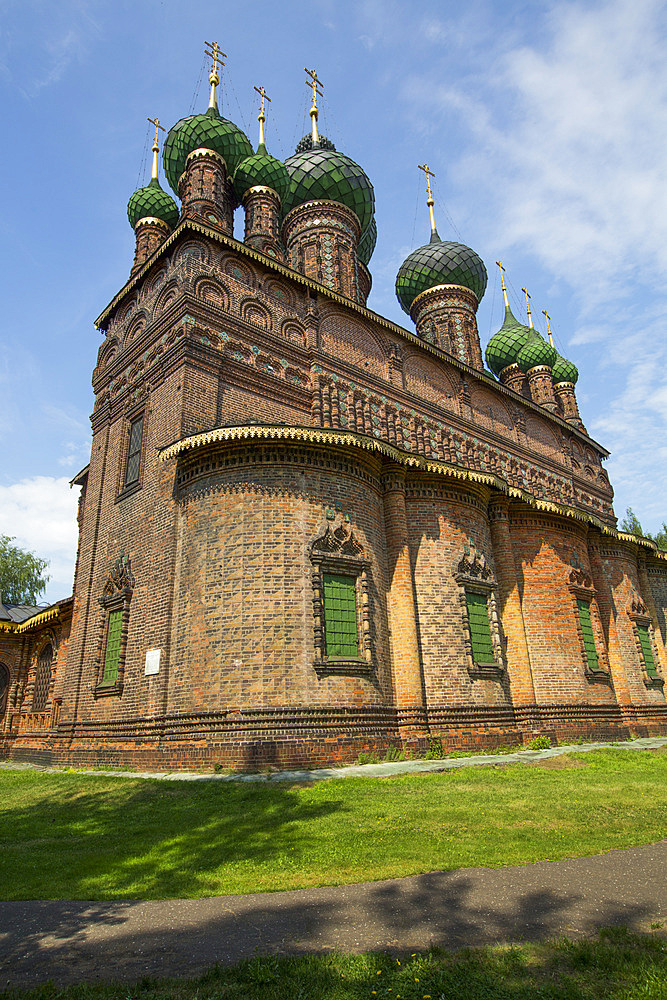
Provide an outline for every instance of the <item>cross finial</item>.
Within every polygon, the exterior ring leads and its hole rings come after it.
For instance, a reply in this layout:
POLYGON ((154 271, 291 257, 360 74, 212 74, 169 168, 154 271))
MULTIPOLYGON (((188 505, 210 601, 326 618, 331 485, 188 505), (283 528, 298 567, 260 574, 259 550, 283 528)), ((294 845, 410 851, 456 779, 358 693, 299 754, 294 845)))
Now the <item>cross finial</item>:
POLYGON ((524 292, 526 299, 526 305, 529 324, 529 328, 533 329, 532 313, 530 307, 530 296, 526 288, 520 289, 524 292))
POLYGON ((260 112, 258 116, 259 126, 259 145, 263 146, 265 142, 264 132, 265 112, 265 100, 271 102, 271 98, 267 95, 264 86, 254 86, 254 90, 260 95, 260 112))
POLYGON ((548 314, 546 310, 541 310, 546 319, 547 325, 548 334, 550 343, 552 347, 555 347, 552 332, 550 326, 550 321, 551 317, 548 314))
POLYGON ((221 50, 217 42, 205 42, 205 53, 212 61, 211 70, 209 76, 209 80, 211 88, 209 108, 217 108, 217 99, 216 88, 220 82, 220 78, 218 72, 218 62, 221 68, 224 66, 223 60, 228 56, 221 50))
POLYGON ((432 236, 437 234, 434 212, 434 201, 431 188, 430 181, 431 176, 435 177, 435 174, 429 169, 428 164, 422 164, 424 165, 418 164, 418 168, 424 171, 426 176, 427 196, 427 205, 429 209, 432 236))
POLYGON ((505 307, 509 309, 509 304, 508 300, 507 291, 504 278, 504 274, 505 268, 499 260, 496 263, 500 270, 501 276, 501 284, 503 295, 505 307))
POLYGON ((323 86, 322 82, 318 79, 317 74, 315 69, 310 69, 304 68, 305 73, 311 78, 310 81, 306 81, 306 86, 312 89, 312 105, 309 113, 312 121, 312 138, 314 144, 319 144, 319 139, 317 123, 318 119, 317 96, 323 96, 322 91, 318 88, 323 86))
POLYGON ((151 179, 158 180, 158 160, 157 155, 159 150, 158 141, 158 129, 167 130, 160 123, 157 117, 155 119, 147 118, 150 123, 154 125, 155 131, 154 142, 152 148, 153 157, 151 179))

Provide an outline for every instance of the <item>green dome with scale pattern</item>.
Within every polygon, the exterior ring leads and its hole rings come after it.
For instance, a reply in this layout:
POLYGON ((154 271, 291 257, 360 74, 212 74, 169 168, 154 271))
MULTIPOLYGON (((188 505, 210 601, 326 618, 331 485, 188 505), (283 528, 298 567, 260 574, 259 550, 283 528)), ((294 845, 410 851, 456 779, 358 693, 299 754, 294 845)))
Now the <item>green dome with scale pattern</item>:
POLYGON ((376 244, 377 236, 377 225, 374 217, 361 237, 358 248, 358 257, 361 262, 367 266, 373 253, 376 244))
POLYGON ((135 191, 130 198, 127 207, 128 218, 133 230, 142 218, 156 218, 162 220, 172 229, 178 223, 179 211, 173 198, 161 188, 159 182, 156 178, 152 178, 148 185, 135 191))
POLYGON ((513 315, 508 304, 505 313, 505 317, 502 327, 490 339, 485 352, 486 362, 491 371, 498 376, 507 367, 516 362, 517 355, 527 342, 531 334, 530 328, 520 323, 513 315))
POLYGON ((537 331, 531 330, 532 334, 516 356, 516 362, 524 373, 541 364, 552 368, 558 356, 556 351, 537 331))
POLYGON ((438 285, 448 284, 460 285, 471 290, 479 302, 483 296, 487 285, 487 271, 481 258, 471 249, 463 244, 441 240, 435 231, 429 243, 415 250, 408 256, 399 269, 396 280, 396 293, 403 310, 409 314, 413 302, 421 293, 438 285))
POLYGON ((568 360, 558 355, 556 362, 553 364, 552 373, 553 383, 564 382, 570 382, 576 385, 579 375, 578 370, 574 364, 568 360))
POLYGON ((239 162, 234 172, 233 178, 234 190, 237 198, 240 202, 245 192, 254 186, 266 186, 277 192, 282 204, 288 192, 290 183, 290 177, 284 164, 268 153, 264 144, 260 144, 256 152, 239 162))
POLYGON ((284 215, 300 204, 315 200, 327 200, 339 203, 353 211, 358 217, 362 234, 366 231, 374 216, 375 203, 373 186, 362 168, 350 158, 332 148, 333 144, 323 136, 318 145, 307 143, 308 136, 303 138, 297 148, 301 150, 287 159, 285 165, 290 176, 290 188, 284 206, 284 215))
POLYGON ((246 135, 233 123, 220 115, 217 107, 211 107, 203 114, 193 115, 180 120, 170 130, 164 144, 163 153, 163 166, 168 182, 174 191, 178 192, 178 181, 184 170, 187 157, 193 150, 200 148, 210 149, 222 156, 226 163, 228 174, 232 176, 240 161, 253 155, 253 149, 246 135))

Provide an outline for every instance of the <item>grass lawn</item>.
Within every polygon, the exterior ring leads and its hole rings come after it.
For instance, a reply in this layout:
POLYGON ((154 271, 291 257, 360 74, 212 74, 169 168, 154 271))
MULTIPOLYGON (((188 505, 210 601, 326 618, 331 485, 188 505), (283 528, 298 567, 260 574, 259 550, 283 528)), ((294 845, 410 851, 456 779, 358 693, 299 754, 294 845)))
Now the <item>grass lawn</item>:
POLYGON ((49 985, 30 990, 0 992, 0 1000, 178 1000, 306 1000, 467 1000, 628 1000, 663 1000, 667 995, 667 946, 663 937, 632 934, 618 927, 601 931, 597 939, 576 941, 562 939, 544 944, 466 950, 450 953, 438 949, 399 957, 385 954, 308 956, 296 958, 274 957, 255 958, 230 968, 215 967, 198 979, 142 979, 137 985, 101 984, 64 987, 49 985))
POLYGON ((87 899, 197 897, 349 883, 472 866, 496 867, 598 853, 609 849, 649 843, 667 837, 667 753, 613 749, 563 756, 532 766, 524 764, 378 779, 362 777, 305 784, 184 782, 118 778, 81 773, 0 772, 0 899, 87 899))

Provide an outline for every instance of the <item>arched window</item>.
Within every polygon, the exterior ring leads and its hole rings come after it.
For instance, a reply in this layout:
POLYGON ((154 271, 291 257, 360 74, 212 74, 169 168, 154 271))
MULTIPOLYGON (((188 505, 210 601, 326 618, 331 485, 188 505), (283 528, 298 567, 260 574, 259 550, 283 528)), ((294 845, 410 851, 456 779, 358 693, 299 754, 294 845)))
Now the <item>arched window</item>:
POLYGON ((2 663, 0 663, 0 720, 3 717, 6 707, 9 688, 9 682, 10 676, 8 668, 2 663))
POLYGON ((53 655, 53 646, 49 643, 44 647, 39 656, 37 663, 33 696, 32 711, 37 712, 43 711, 47 703, 51 679, 51 675, 53 655))

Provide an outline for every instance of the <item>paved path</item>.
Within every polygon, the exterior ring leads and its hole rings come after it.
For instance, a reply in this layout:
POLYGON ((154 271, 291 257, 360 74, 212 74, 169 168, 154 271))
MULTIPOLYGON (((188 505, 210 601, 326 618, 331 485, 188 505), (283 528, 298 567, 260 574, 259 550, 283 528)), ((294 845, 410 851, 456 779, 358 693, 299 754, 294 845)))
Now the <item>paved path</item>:
POLYGON ((133 980, 145 975, 196 975, 215 962, 228 963, 257 954, 322 952, 335 949, 354 951, 386 949, 407 952, 434 944, 449 947, 524 940, 538 940, 562 933, 578 935, 604 925, 623 924, 638 930, 649 930, 652 923, 667 921, 667 840, 645 847, 611 851, 604 855, 495 870, 475 868, 351 886, 189 900, 138 902, 0 902, 0 984, 31 985, 50 978, 62 983, 108 978, 133 980))

